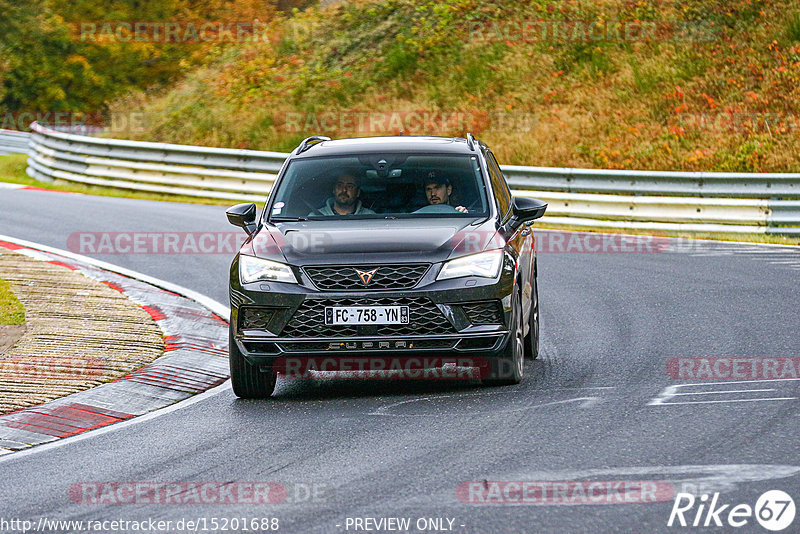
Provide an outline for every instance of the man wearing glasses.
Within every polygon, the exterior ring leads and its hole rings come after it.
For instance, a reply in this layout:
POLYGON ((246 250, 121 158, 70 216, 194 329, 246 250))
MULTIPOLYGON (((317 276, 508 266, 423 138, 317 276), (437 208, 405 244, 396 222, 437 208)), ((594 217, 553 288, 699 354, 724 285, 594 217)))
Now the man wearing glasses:
POLYGON ((355 215, 374 214, 375 212, 363 206, 361 201, 359 200, 360 190, 357 179, 352 175, 348 173, 343 173, 337 179, 333 188, 333 196, 329 197, 324 206, 310 213, 309 216, 320 215, 328 216, 341 215, 355 215))

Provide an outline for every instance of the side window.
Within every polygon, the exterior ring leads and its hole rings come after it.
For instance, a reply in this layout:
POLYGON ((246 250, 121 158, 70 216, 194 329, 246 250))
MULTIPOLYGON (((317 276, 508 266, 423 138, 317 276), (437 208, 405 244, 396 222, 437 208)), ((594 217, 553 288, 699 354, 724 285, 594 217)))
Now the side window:
POLYGON ((505 179, 493 154, 487 151, 486 153, 487 159, 487 164, 489 171, 492 187, 499 211, 503 217, 508 213, 511 203, 511 195, 505 179))

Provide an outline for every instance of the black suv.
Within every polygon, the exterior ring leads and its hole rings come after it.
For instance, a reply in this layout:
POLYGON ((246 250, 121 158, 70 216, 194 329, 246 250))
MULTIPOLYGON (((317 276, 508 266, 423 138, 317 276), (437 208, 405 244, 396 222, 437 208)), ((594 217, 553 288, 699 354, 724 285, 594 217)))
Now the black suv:
POLYGON ((455 377, 454 368, 476 370, 485 384, 516 384, 522 379, 524 357, 535 358, 538 352, 539 322, 536 257, 531 222, 544 214, 547 204, 533 198, 513 197, 495 158, 487 146, 467 134, 466 138, 418 137, 383 137, 333 140, 315 135, 303 141, 286 159, 259 219, 254 204, 240 204, 226 211, 229 221, 250 235, 234 259, 230 271, 230 370, 234 394, 247 398, 271 396, 278 373, 292 375, 309 371, 399 372, 411 377, 455 377))

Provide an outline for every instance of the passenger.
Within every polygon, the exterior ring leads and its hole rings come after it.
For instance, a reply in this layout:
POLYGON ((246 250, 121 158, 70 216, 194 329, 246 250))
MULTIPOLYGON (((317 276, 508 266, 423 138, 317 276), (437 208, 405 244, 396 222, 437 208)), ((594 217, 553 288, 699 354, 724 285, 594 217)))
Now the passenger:
POLYGON ((323 215, 327 216, 340 215, 353 215, 374 214, 375 212, 363 206, 362 202, 359 200, 360 190, 357 179, 351 173, 342 173, 337 179, 333 188, 333 196, 329 197, 323 206, 317 210, 311 212, 308 216, 314 216, 323 215))

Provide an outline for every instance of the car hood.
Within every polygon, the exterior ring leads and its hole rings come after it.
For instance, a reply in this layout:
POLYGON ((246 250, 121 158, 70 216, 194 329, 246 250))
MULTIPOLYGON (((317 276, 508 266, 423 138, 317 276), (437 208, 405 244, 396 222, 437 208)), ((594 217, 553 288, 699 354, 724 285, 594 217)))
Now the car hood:
POLYGON ((450 258, 495 248, 502 248, 504 243, 492 221, 483 219, 456 218, 432 219, 401 219, 387 220, 363 219, 328 221, 309 221, 268 224, 262 226, 256 236, 242 248, 242 253, 299 265, 354 263, 441 262, 450 258))

